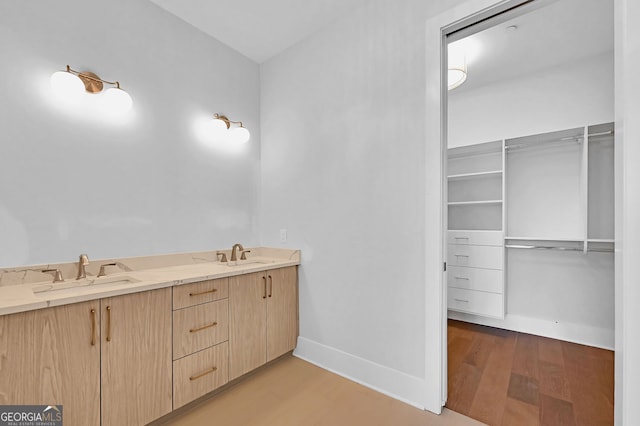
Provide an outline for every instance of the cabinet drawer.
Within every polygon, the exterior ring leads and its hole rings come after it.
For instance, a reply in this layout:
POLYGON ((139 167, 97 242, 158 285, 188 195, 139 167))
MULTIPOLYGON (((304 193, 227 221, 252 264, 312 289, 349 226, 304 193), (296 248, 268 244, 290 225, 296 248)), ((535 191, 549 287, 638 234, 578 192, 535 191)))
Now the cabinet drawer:
POLYGON ((228 317, 229 319, 228 299, 208 303, 191 307, 173 312, 173 360, 183 357, 192 353, 228 340, 229 332, 228 317))
POLYGON ((449 286, 448 291, 448 309, 477 315, 501 318, 504 318, 504 298, 502 294, 490 293, 472 290, 453 288, 449 286))
POLYGON ((502 270, 452 266, 448 269, 447 276, 448 287, 476 290, 495 293, 504 293, 504 278, 502 270))
POLYGON ((503 270, 504 261, 504 248, 495 246, 483 246, 461 245, 456 245, 450 244, 448 247, 448 264, 452 266, 459 266, 472 267, 503 270))
POLYGON ((173 408, 174 410, 212 391, 228 382, 228 341, 215 346, 193 354, 189 356, 173 362, 173 408))
POLYGON ((504 240, 502 231, 447 231, 447 239, 449 244, 470 245, 504 246, 503 245, 504 240))
POLYGON ((177 286, 173 286, 173 309, 179 309, 216 300, 223 299, 228 297, 228 278, 221 278, 223 279, 208 280, 190 284, 177 286))

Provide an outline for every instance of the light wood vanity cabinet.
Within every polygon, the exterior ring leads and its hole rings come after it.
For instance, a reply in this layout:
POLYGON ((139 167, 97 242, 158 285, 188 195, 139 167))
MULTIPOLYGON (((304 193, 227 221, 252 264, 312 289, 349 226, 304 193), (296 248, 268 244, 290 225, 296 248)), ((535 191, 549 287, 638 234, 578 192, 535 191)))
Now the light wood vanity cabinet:
POLYGON ((63 405, 64 424, 70 426, 144 425, 170 412, 172 407, 171 330, 171 289, 168 288, 8 315, 0 316, 0 404, 40 404, 63 405))
POLYGON ((229 378, 232 380, 295 348, 298 333, 297 272, 296 266, 237 276, 229 278, 229 307, 230 321, 229 344, 229 378))
POLYGON ((25 405, 38 404, 63 405, 64 423, 69 426, 100 425, 100 353, 99 318, 100 304, 98 300, 56 307, 0 316, 0 405, 25 405), (92 320, 94 320, 96 334, 92 333, 92 320))
POLYGON ((102 366, 101 372, 102 384, 102 426, 141 425, 146 424, 172 411, 172 357, 171 288, 161 289, 108 298, 101 300, 102 332, 101 340, 102 366))
POLYGON ((0 405, 19 404, 63 404, 64 422, 67 426, 145 425, 242 375, 295 348, 298 332, 297 266, 278 269, 195 283, 8 315, 0 316, 0 405))
POLYGON ((228 299, 228 278, 210 280, 173 287, 173 377, 173 409, 178 408, 201 396, 206 394, 227 383, 229 378, 228 369, 229 308, 228 299))

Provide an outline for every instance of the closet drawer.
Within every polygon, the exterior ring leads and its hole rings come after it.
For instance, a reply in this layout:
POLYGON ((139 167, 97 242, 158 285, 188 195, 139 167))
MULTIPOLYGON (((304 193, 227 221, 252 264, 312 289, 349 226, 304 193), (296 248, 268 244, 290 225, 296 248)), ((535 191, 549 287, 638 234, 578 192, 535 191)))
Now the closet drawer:
POLYGON ((192 353, 228 340, 229 332, 229 319, 228 299, 217 301, 195 306, 173 312, 173 360, 183 357, 192 353))
POLYGON ((447 234, 448 244, 470 245, 503 246, 504 240, 502 231, 448 231, 447 234))
POLYGON ((183 285, 173 286, 173 309, 179 309, 216 300, 222 299, 228 297, 228 278, 209 280, 183 285))
POLYGON ((447 276, 448 286, 463 289, 477 290, 482 291, 496 293, 504 293, 504 274, 503 270, 474 268, 466 267, 452 266, 448 269, 447 276))
POLYGON ((460 266, 502 270, 504 262, 504 248, 495 246, 485 246, 457 245, 449 244, 448 247, 447 259, 450 266, 460 266))
POLYGON ((190 402, 199 397, 212 391, 228 382, 228 341, 173 362, 173 408, 174 410, 190 402))
POLYGON ((448 291, 448 309, 477 315, 501 318, 504 318, 504 298, 502 294, 490 293, 472 290, 453 288, 449 286, 448 291))

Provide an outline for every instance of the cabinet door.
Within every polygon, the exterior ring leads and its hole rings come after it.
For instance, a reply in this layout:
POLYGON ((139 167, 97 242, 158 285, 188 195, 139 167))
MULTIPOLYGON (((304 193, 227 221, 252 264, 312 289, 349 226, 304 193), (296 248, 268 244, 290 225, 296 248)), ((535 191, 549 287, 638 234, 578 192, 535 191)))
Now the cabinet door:
POLYGON ((171 288, 156 290, 103 299, 101 303, 102 326, 102 426, 141 425, 146 424, 170 412, 172 408, 172 315, 171 288))
POLYGON ((266 271, 268 287, 267 308, 267 362, 295 348, 298 334, 298 305, 297 282, 297 267, 289 267, 274 270, 266 271))
POLYGON ((0 405, 63 405, 64 425, 75 426, 100 425, 100 371, 99 302, 92 301, 3 316, 0 316, 0 405))
POLYGON ((264 273, 253 273, 229 278, 229 288, 229 380, 232 380, 266 363, 266 308, 267 288, 266 277, 264 273))

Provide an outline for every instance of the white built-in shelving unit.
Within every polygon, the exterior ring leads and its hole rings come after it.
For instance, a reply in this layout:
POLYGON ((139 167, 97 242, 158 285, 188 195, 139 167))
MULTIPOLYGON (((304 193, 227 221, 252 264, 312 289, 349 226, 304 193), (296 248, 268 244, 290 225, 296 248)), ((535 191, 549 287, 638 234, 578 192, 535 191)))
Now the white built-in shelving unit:
MULTIPOLYGON (((613 282, 614 214, 614 148, 613 122, 448 149, 448 310, 477 316, 503 319, 507 313, 506 292, 516 289, 509 301, 517 305, 518 312, 526 314, 528 306, 549 304, 549 313, 562 311, 559 304, 575 299, 576 306, 565 306, 569 312, 574 311, 586 318, 598 316, 597 295, 606 293, 608 284, 613 282), (558 297, 551 300, 549 294, 558 297)), ((607 318, 601 318, 593 324, 606 322, 607 318)))

